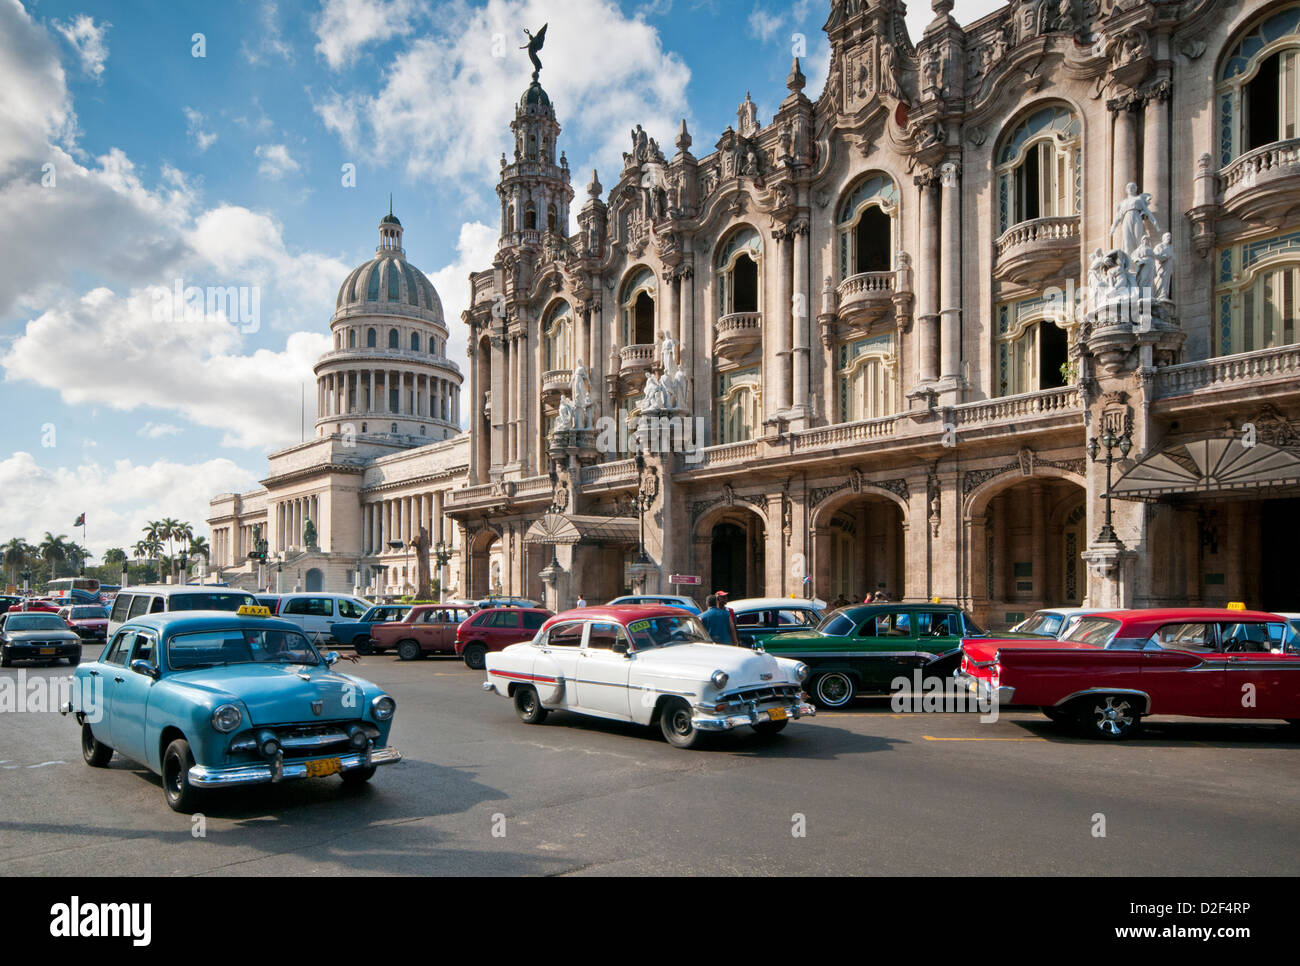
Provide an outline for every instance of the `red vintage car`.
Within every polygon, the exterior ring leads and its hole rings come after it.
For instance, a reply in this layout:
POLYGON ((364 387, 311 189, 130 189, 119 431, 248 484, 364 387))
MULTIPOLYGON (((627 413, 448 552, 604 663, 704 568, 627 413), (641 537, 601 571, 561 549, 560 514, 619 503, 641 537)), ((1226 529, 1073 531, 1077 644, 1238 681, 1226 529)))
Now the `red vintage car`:
POLYGON ((455 652, 462 657, 466 665, 473 669, 484 669, 486 654, 500 651, 513 644, 532 640, 545 621, 553 615, 545 608, 491 607, 480 611, 462 623, 457 629, 455 637, 455 652))
POLYGON ((1122 738, 1132 733, 1145 715, 1159 714, 1230 718, 1281 719, 1300 724, 1300 640, 1285 618, 1267 612, 1204 608, 1171 608, 1101 612, 1086 616, 1061 640, 1002 640, 990 638, 964 640, 958 677, 971 689, 995 695, 1001 705, 1036 706, 1053 721, 1076 724, 1098 738, 1122 738))
POLYGON ((416 605, 400 620, 376 623, 371 626, 369 644, 375 654, 382 654, 394 647, 403 661, 415 660, 431 653, 451 654, 455 652, 457 627, 474 613, 463 606, 437 605, 416 605))

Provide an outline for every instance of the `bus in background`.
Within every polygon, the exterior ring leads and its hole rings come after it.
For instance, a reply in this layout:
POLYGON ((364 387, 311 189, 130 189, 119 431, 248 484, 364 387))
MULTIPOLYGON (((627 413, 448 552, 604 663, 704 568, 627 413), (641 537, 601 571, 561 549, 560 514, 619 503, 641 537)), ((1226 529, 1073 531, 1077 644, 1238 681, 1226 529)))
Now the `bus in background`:
POLYGON ((85 577, 66 577, 51 579, 46 583, 46 595, 62 600, 66 600, 69 604, 100 604, 99 594, 101 585, 97 579, 85 577))

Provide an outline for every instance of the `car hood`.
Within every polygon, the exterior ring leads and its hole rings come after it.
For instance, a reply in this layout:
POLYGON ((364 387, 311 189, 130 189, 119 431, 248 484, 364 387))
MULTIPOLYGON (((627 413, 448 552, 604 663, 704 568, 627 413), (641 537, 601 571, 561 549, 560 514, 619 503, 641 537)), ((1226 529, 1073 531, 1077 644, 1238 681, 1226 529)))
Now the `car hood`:
POLYGON ((666 676, 688 677, 694 680, 707 680, 715 670, 722 670, 729 675, 727 690, 742 686, 784 681, 790 677, 782 663, 769 654, 731 645, 715 644, 680 644, 672 646, 636 652, 634 668, 642 673, 666 676))
POLYGON ((57 629, 22 631, 11 631, 6 636, 11 643, 26 643, 36 641, 67 640, 76 639, 76 634, 68 628, 57 629))
POLYGON ((366 707, 367 683, 322 666, 313 668, 296 665, 264 664, 241 664, 227 667, 197 669, 170 673, 165 680, 174 686, 186 688, 213 702, 241 702, 249 713, 249 724, 259 725, 320 720, 355 719, 362 717, 366 707), (313 701, 323 701, 320 714, 313 713, 313 701))
POLYGON ((1086 643, 1061 641, 1051 638, 1030 638, 965 639, 962 643, 962 650, 970 661, 980 664, 987 664, 994 660, 999 650, 1022 649, 1049 649, 1056 650, 1079 649, 1096 649, 1096 645, 1086 643))

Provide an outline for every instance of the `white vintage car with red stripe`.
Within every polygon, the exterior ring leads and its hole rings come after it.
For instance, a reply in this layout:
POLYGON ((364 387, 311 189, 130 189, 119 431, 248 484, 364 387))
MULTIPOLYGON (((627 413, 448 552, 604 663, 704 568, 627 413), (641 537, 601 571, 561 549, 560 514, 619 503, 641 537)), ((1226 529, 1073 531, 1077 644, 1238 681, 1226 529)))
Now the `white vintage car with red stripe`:
POLYGON ((816 714, 801 688, 808 671, 804 664, 746 648, 713 643, 697 617, 670 606, 625 605, 582 608, 563 612, 549 619, 530 642, 516 644, 487 655, 485 690, 510 698, 524 723, 540 724, 553 709, 660 727, 668 742, 683 749, 695 745, 702 732, 726 731, 747 725, 762 735, 781 732, 791 720, 816 714))

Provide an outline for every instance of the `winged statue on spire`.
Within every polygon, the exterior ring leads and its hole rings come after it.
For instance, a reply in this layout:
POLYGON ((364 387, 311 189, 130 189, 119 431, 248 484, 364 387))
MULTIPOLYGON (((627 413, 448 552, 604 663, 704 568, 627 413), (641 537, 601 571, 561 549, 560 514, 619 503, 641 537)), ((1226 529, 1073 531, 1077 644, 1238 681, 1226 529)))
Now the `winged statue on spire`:
POLYGON ((534 68, 532 78, 534 82, 538 81, 542 65, 537 53, 543 48, 548 23, 544 25, 535 35, 527 28, 523 28, 530 41, 525 45, 521 45, 520 49, 526 49, 534 68))

